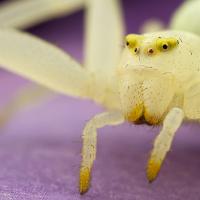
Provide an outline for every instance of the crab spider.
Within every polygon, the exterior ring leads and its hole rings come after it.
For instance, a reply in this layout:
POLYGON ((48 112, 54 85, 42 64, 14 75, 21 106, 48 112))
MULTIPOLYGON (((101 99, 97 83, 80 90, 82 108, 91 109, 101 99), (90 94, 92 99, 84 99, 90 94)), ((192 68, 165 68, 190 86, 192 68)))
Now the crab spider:
MULTIPOLYGON (((91 171, 96 154, 96 130, 106 125, 116 125, 126 121, 133 123, 146 123, 152 125, 163 124, 163 128, 155 140, 154 147, 149 160, 147 168, 147 177, 150 182, 156 178, 167 152, 170 148, 175 133, 184 119, 190 119, 197 120, 200 118, 199 101, 199 68, 198 64, 200 61, 198 48, 200 44, 200 38, 189 33, 168 31, 141 35, 127 35, 126 40, 127 47, 124 50, 120 64, 112 69, 113 75, 112 82, 106 82, 99 76, 92 71, 86 69, 80 68, 78 64, 57 48, 40 40, 21 32, 6 30, 0 30, 0 63, 7 69, 29 78, 58 91, 75 96, 90 98, 108 108, 108 112, 97 115, 88 122, 83 132, 83 139, 82 160, 80 172, 80 193, 84 193, 88 190, 90 181, 91 171), (102 95, 98 100, 98 94, 102 95), (15 46, 11 46, 14 42, 15 46)), ((111 76, 112 75, 105 72, 105 75, 111 76)))
MULTIPOLYGON (((86 8, 90 2, 89 0, 60 0, 56 1, 52 0, 37 0, 33 1, 29 0, 10 0, 5 3, 0 3, 0 26, 7 28, 26 28, 50 19, 61 16, 70 14, 82 8, 86 8)), ((48 91, 37 86, 35 87, 29 86, 27 89, 17 92, 15 97, 6 104, 5 104, 3 109, 1 109, 1 114, 0 127, 4 126, 15 113, 20 109, 24 107, 29 104, 33 103, 33 101, 30 97, 32 93, 36 94, 33 99, 36 101, 40 100, 42 96, 52 96, 52 91, 46 92, 48 91), (44 95, 40 92, 43 91, 44 95), (36 98, 38 93, 38 99, 36 98), (24 104, 21 102, 26 102, 24 104), (38 89, 38 91, 35 90, 38 89)), ((195 26, 195 20, 190 20, 194 17, 198 16, 199 1, 195 1, 193 2, 187 2, 182 5, 174 14, 171 20, 170 25, 170 29, 177 29, 186 30, 198 33, 198 26, 195 26), (185 23, 188 18, 191 23, 185 23)), ((149 19, 142 27, 141 30, 142 33, 149 32, 153 32, 161 30, 165 28, 161 21, 149 19)), ((93 56, 93 60, 97 60, 95 62, 101 63, 101 61, 105 59, 103 56, 93 56)), ((84 51, 88 54, 93 53, 94 49, 91 51, 84 51)), ((86 58, 86 65, 88 66, 93 63, 88 63, 86 58)), ((106 65, 111 66, 112 62, 106 65)), ((92 31, 96 33, 96 28, 92 31)), ((113 51, 117 49, 118 48, 114 48, 113 51)), ((111 58, 106 60, 112 60, 111 58)))
POLYGON ((116 58, 118 58, 120 51, 117 47, 121 39, 123 27, 120 23, 119 11, 117 1, 106 1, 90 0, 91 6, 88 12, 88 26, 91 30, 87 37, 86 53, 86 68, 82 68, 79 64, 62 51, 56 47, 28 34, 13 30, 0 30, 0 63, 2 67, 39 83, 47 87, 68 95, 85 98, 89 98, 102 105, 107 109, 107 111, 93 117, 86 125, 83 132, 83 138, 82 159, 80 171, 80 182, 79 186, 81 195, 89 189, 90 183, 92 166, 96 156, 97 129, 107 125, 116 125, 127 121, 131 123, 145 123, 152 125, 163 124, 162 130, 157 137, 147 165, 147 178, 151 182, 155 179, 170 148, 175 134, 183 121, 187 119, 195 120, 199 120, 200 116, 199 103, 199 82, 200 78, 199 69, 199 54, 200 38, 190 33, 172 31, 158 32, 141 35, 130 34, 126 38, 126 46, 122 52, 121 61, 117 64, 116 58), (103 23, 96 33, 94 30, 98 20, 102 20, 109 23, 103 23), (96 39, 104 35, 105 43, 96 39), (99 8, 104 10, 103 15, 99 15, 99 8), (110 31, 109 33, 105 32, 108 27, 110 31), (95 16, 94 20, 91 16, 95 16))

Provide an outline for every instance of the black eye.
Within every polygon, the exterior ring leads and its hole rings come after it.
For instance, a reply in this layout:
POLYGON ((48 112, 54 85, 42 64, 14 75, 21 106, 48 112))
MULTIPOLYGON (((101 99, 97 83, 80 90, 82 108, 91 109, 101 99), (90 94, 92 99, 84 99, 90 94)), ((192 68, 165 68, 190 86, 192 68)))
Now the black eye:
POLYGON ((162 48, 165 50, 168 49, 168 45, 167 44, 163 44, 162 48))
POLYGON ((140 48, 137 48, 137 46, 134 50, 135 54, 138 54, 140 52, 140 48))
POLYGON ((129 42, 126 42, 126 45, 129 46, 129 42))

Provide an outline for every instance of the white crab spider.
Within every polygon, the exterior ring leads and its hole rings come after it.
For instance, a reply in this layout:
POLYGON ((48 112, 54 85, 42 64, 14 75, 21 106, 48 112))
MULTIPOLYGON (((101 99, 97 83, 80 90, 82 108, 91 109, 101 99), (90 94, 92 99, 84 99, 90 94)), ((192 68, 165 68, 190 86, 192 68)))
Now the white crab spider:
POLYGON ((114 78, 108 84, 103 82, 99 83, 101 77, 95 74, 98 79, 94 79, 94 72, 84 69, 79 68, 78 64, 71 60, 70 62, 74 66, 64 66, 69 63, 69 58, 61 51, 52 46, 26 34, 15 31, 0 30, 0 63, 8 69, 45 85, 49 87, 71 95, 90 98, 101 103, 108 108, 108 112, 103 113, 92 118, 87 124, 84 130, 83 135, 82 163, 80 173, 80 192, 83 193, 88 190, 91 170, 96 153, 96 129, 108 125, 118 125, 126 120, 132 123, 145 122, 149 124, 158 124, 163 123, 163 127, 154 144, 154 147, 149 160, 147 170, 147 176, 149 181, 154 180, 158 173, 168 150, 169 150, 175 133, 178 128, 184 119, 190 119, 197 120, 200 118, 199 99, 200 66, 198 64, 200 61, 198 48, 200 44, 200 38, 189 33, 175 32, 170 31, 154 33, 143 35, 128 35, 126 39, 128 47, 125 48, 120 65, 113 69, 114 78), (103 96, 98 100, 96 91, 103 96), (31 64, 27 61, 31 59, 31 64), (11 46, 14 42, 15 46, 11 46), (26 46, 27 42, 30 46, 26 46), (96 86, 99 86, 97 91, 96 86))
POLYGON ((87 38, 88 43, 86 50, 87 54, 86 65, 87 68, 83 68, 76 62, 66 54, 59 49, 35 37, 18 31, 10 30, 0 30, 0 64, 6 69, 14 72, 44 85, 50 88, 69 95, 86 98, 90 98, 107 108, 107 112, 95 116, 88 122, 83 132, 83 139, 82 160, 80 172, 80 193, 86 192, 89 188, 90 183, 91 171, 96 154, 96 130, 106 125, 116 125, 128 121, 131 123, 163 124, 163 128, 155 140, 154 147, 149 160, 147 168, 147 177, 149 181, 153 181, 156 177, 167 153, 170 148, 175 133, 184 119, 199 120, 200 116, 199 101, 200 59, 199 54, 200 38, 190 33, 169 31, 137 35, 131 34, 126 37, 126 46, 122 55, 121 62, 117 65, 116 57, 117 59, 120 52, 118 47, 121 40, 122 33, 122 29, 117 1, 97 0, 90 0, 91 6, 88 15, 96 18, 89 17, 87 21, 91 31, 87 38), (103 23, 96 33, 94 31, 96 25, 103 21, 108 23, 103 23), (105 43, 97 39, 102 35, 105 40, 105 43), (98 12, 97 8, 103 9, 103 15, 98 12), (109 28, 110 32, 104 32, 109 28))

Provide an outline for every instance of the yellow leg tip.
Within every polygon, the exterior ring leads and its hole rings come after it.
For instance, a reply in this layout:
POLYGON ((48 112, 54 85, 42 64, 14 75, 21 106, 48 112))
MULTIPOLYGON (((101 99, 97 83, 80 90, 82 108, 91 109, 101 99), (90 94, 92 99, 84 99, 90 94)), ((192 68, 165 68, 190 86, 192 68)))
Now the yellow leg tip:
POLYGON ((156 178, 157 177, 161 167, 161 162, 154 159, 150 159, 148 162, 146 173, 148 181, 149 181, 149 183, 153 182, 156 178))
POLYGON ((91 177, 90 173, 91 173, 89 168, 87 167, 82 167, 80 170, 80 175, 79 190, 80 194, 83 194, 87 192, 90 186, 90 181, 91 177))

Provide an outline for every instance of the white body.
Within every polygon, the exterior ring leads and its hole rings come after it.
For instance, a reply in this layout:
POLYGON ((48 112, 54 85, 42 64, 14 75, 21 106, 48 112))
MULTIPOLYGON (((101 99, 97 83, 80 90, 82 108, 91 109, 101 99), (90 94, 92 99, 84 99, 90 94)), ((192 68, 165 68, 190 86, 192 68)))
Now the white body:
POLYGON ((184 119, 200 120, 200 94, 199 90, 200 78, 200 58, 199 54, 200 46, 200 39, 198 36, 184 32, 169 31, 145 34, 146 35, 132 35, 137 40, 132 40, 129 46, 124 49, 120 65, 111 67, 108 72, 102 65, 102 70, 92 68, 81 68, 80 65, 59 49, 45 42, 27 34, 11 30, 0 30, 0 64, 7 69, 44 85, 57 91, 74 96, 90 98, 106 107, 109 111, 98 115, 88 122, 83 132, 83 139, 82 160, 80 172, 80 193, 84 193, 88 190, 90 183, 91 171, 96 155, 97 134, 96 130, 106 125, 117 125, 127 120, 133 123, 144 122, 150 124, 163 124, 162 130, 155 140, 154 146, 148 163, 147 172, 147 177, 149 181, 153 181, 156 177, 164 160, 166 155, 170 148, 175 134, 184 119))

